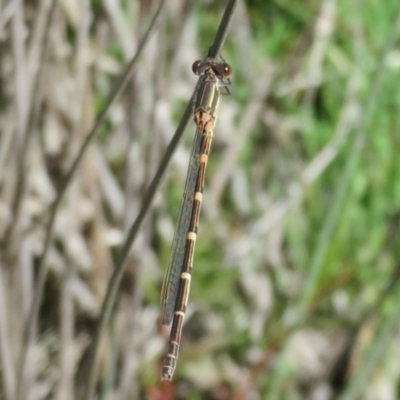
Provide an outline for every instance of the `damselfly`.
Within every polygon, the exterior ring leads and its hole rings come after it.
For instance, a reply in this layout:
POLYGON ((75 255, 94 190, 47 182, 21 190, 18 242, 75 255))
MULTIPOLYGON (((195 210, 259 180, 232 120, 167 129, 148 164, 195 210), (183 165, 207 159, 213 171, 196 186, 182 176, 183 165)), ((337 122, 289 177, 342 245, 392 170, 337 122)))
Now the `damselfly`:
POLYGON ((227 63, 207 59, 197 61, 192 65, 193 72, 202 77, 194 100, 194 118, 196 125, 196 129, 193 147, 190 158, 179 219, 173 241, 171 258, 163 284, 161 298, 162 309, 161 320, 163 324, 168 325, 172 322, 168 350, 164 360, 162 375, 162 380, 171 380, 177 363, 181 334, 189 293, 194 251, 203 190, 205 173, 216 121, 220 96, 219 87, 227 85, 226 79, 231 75, 231 68, 227 63))

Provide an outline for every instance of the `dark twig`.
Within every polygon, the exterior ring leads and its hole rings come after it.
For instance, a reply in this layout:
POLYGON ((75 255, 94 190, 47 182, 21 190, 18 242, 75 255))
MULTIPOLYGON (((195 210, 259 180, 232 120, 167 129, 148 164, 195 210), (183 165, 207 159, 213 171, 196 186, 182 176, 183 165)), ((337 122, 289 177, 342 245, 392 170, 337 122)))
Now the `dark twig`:
POLYGON ((234 10, 236 6, 237 0, 229 0, 225 10, 215 37, 213 45, 209 49, 208 57, 213 58, 217 58, 225 41, 227 35, 228 29, 232 19, 234 10))
MULTIPOLYGON (((93 397, 95 384, 97 373, 96 362, 97 352, 104 329, 109 322, 111 311, 115 302, 117 292, 124 272, 125 262, 131 247, 139 231, 141 225, 152 203, 154 196, 163 177, 166 171, 167 167, 178 144, 191 119, 193 110, 192 103, 194 95, 193 94, 187 106, 183 116, 159 166, 157 171, 144 197, 142 208, 129 230, 128 235, 118 255, 115 265, 115 270, 109 282, 106 295, 90 351, 88 366, 88 378, 84 380, 87 384, 84 400, 91 400, 93 397)), ((213 44, 210 49, 208 56, 215 58, 218 54, 224 43, 235 6, 237 0, 229 0, 222 19, 213 44)), ((199 83, 198 81, 194 92, 196 93, 199 83)))
POLYGON ((89 378, 84 380, 87 384, 87 389, 84 398, 90 400, 93 396, 93 392, 97 373, 95 364, 98 347, 105 327, 110 319, 110 315, 124 271, 124 262, 129 252, 130 248, 138 233, 142 223, 149 209, 155 194, 175 150, 192 116, 192 99, 188 104, 184 114, 175 134, 168 147, 157 171, 150 185, 144 198, 142 207, 136 219, 130 228, 126 239, 120 251, 115 264, 115 270, 109 282, 106 295, 99 318, 95 334, 90 351, 87 372, 88 370, 89 378))
POLYGON ((131 76, 134 68, 146 44, 164 5, 165 0, 161 0, 160 4, 147 31, 139 44, 136 54, 128 65, 119 82, 109 96, 107 100, 106 104, 96 120, 94 125, 81 147, 79 152, 61 185, 59 192, 51 207, 50 218, 46 230, 46 239, 37 266, 39 272, 33 301, 26 327, 24 341, 20 356, 18 368, 18 377, 19 387, 22 386, 23 379, 28 347, 32 340, 34 335, 37 317, 42 297, 48 270, 46 266, 46 259, 52 238, 55 220, 59 207, 66 191, 84 155, 98 128, 102 125, 111 106, 124 89, 131 76))

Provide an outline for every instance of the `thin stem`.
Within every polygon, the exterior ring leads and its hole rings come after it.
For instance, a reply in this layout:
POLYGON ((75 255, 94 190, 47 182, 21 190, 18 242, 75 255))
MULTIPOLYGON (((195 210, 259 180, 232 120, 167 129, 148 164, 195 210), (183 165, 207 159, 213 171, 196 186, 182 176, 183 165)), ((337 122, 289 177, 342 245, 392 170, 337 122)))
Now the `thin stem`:
POLYGON ((125 268, 124 264, 132 244, 136 237, 153 200, 155 194, 161 182, 163 176, 175 150, 192 116, 192 98, 187 107, 180 123, 168 147, 156 173, 144 197, 141 209, 136 219, 129 229, 128 235, 116 259, 114 272, 109 282, 106 295, 99 318, 97 326, 90 351, 87 371, 89 375, 88 379, 84 380, 88 385, 84 398, 88 400, 93 398, 94 387, 97 373, 96 366, 96 360, 97 352, 103 332, 110 318, 111 313, 125 268))
POLYGON ((34 296, 26 327, 24 332, 25 336, 19 360, 18 371, 18 387, 22 386, 24 371, 24 367, 26 364, 27 352, 29 345, 33 339, 37 318, 47 276, 48 270, 46 264, 46 259, 53 235, 54 224, 59 207, 63 199, 65 193, 77 169, 80 164, 87 149, 98 129, 104 121, 110 108, 122 92, 130 78, 138 60, 146 44, 160 14, 166 0, 161 0, 160 4, 148 29, 139 44, 136 54, 128 65, 119 82, 109 96, 103 109, 97 118, 92 129, 86 137, 75 159, 61 184, 60 189, 51 207, 50 217, 46 230, 46 237, 42 252, 38 261, 37 268, 39 272, 34 296))
MULTIPOLYGON (((55 13, 57 2, 52 1, 45 23, 43 35, 43 45, 40 47, 41 51, 38 58, 40 63, 37 74, 31 93, 32 102, 33 100, 32 94, 36 94, 35 101, 31 104, 29 112, 28 121, 26 125, 18 158, 21 163, 21 167, 18 171, 16 188, 13 203, 13 215, 16 223, 11 225, 10 229, 5 238, 12 244, 15 230, 18 225, 19 214, 20 214, 24 190, 26 185, 27 153, 34 128, 37 125, 40 113, 41 99, 42 94, 41 89, 43 85, 45 66, 48 54, 50 41, 50 30, 55 13)), ((24 387, 23 381, 25 369, 27 352, 30 341, 34 334, 35 328, 35 321, 32 317, 32 311, 28 316, 27 325, 24 331, 24 336, 19 360, 16 372, 17 378, 16 399, 23 397, 24 387)), ((35 300, 33 302, 31 311, 34 310, 35 300)), ((37 304, 37 313, 39 308, 37 304)), ((12 251, 15 249, 11 247, 12 251)))
POLYGON ((237 0, 228 0, 228 3, 226 7, 218 29, 213 43, 209 50, 208 57, 213 58, 217 58, 226 39, 229 26, 233 17, 233 14, 236 6, 237 0))
MULTIPOLYGON (((116 260, 114 272, 109 282, 106 295, 99 318, 95 334, 90 351, 87 371, 89 376, 84 380, 87 384, 84 399, 89 400, 93 398, 97 372, 96 363, 97 353, 101 338, 105 328, 109 321, 111 313, 125 268, 125 261, 147 213, 152 203, 155 194, 175 150, 192 117, 193 109, 192 103, 200 83, 200 78, 194 92, 187 106, 183 116, 159 166, 157 171, 144 197, 142 207, 136 219, 133 223, 129 230, 128 235, 120 251, 116 260)), ((235 6, 237 0, 229 0, 213 43, 209 52, 209 57, 215 58, 218 54, 224 43, 235 6)))

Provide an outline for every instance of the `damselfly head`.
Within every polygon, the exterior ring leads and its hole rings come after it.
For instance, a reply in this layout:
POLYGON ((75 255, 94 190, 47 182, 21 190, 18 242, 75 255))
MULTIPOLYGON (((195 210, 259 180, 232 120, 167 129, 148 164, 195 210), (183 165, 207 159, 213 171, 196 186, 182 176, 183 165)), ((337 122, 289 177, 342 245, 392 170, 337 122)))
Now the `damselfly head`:
POLYGON ((207 70, 211 68, 214 73, 219 77, 223 79, 226 79, 230 77, 232 71, 230 65, 224 62, 214 62, 198 60, 193 63, 192 68, 193 73, 200 76, 204 74, 207 70))

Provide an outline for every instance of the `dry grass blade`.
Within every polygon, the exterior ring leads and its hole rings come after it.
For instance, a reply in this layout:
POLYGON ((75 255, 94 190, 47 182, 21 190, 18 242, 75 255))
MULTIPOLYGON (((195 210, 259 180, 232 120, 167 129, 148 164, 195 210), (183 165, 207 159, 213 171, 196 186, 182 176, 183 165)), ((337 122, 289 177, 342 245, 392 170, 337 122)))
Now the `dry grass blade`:
POLYGON ((16 388, 16 380, 14 364, 12 354, 10 350, 11 349, 10 338, 10 327, 8 323, 8 311, 6 295, 6 291, 4 285, 3 272, 1 267, 0 270, 0 342, 1 364, 3 372, 4 390, 4 400, 12 400, 15 398, 16 388))
POLYGON ((51 5, 48 0, 43 0, 40 7, 41 12, 37 16, 37 23, 38 39, 39 45, 35 48, 31 57, 34 58, 38 66, 31 79, 33 86, 30 91, 28 90, 24 95, 29 103, 26 123, 22 128, 20 148, 18 154, 18 160, 23 160, 18 165, 18 172, 16 180, 16 186, 13 201, 13 214, 16 222, 10 226, 10 231, 6 236, 10 244, 13 242, 14 234, 15 229, 19 226, 18 222, 20 217, 23 195, 26 187, 27 167, 27 154, 30 142, 38 121, 42 104, 42 94, 45 72, 45 60, 47 60, 50 40, 50 30, 56 9, 57 2, 52 0, 51 5))

